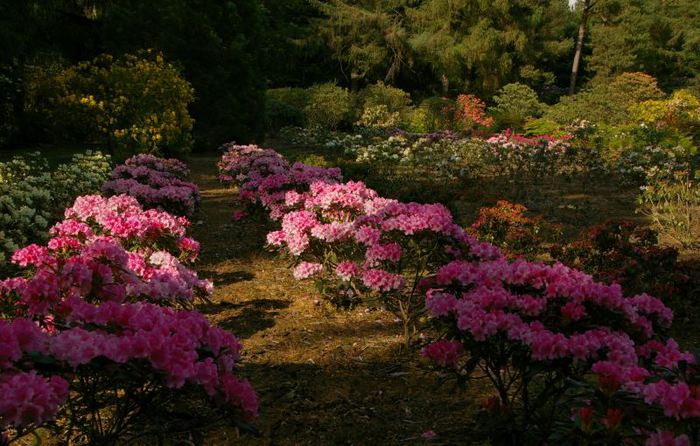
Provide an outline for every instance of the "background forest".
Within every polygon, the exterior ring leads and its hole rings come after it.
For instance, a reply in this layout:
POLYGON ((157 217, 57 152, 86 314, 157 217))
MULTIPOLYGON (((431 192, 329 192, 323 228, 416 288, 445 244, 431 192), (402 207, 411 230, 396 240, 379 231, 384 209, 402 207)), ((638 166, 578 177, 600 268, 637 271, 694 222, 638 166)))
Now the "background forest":
MULTIPOLYGON (((124 65, 123 54, 140 55, 146 50, 161 57, 160 63, 173 67, 186 81, 172 92, 190 110, 191 121, 184 109, 171 122, 171 134, 183 127, 188 136, 174 135, 168 145, 172 148, 210 148, 232 139, 243 142, 261 138, 266 129, 260 113, 264 110, 265 88, 304 87, 331 82, 354 92, 380 81, 410 92, 416 104, 429 97, 472 93, 491 103, 494 95, 507 84, 518 83, 531 87, 544 104, 555 104, 573 91, 587 93, 624 72, 643 72, 657 79, 660 88, 668 92, 682 87, 697 90, 700 80, 700 13, 693 0, 584 0, 570 4, 565 0, 392 0, 388 1, 248 0, 217 2, 175 0, 154 2, 95 0, 3 0, 0 4, 0 145, 16 147, 39 143, 63 144, 86 141, 85 131, 68 122, 57 123, 50 112, 63 115, 70 95, 83 88, 90 77, 67 70, 106 53, 124 65), (581 44, 575 87, 571 84, 578 39, 581 44)), ((106 89, 119 89, 103 78, 106 89)), ((104 59, 96 65, 106 68, 104 59)), ((115 96, 130 94, 116 91, 115 96)))

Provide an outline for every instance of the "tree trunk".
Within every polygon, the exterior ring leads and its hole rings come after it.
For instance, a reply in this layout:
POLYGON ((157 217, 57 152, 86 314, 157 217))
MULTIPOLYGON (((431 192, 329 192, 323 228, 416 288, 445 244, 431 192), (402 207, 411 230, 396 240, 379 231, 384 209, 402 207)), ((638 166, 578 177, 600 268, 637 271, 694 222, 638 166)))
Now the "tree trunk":
POLYGON ((571 95, 575 94, 577 80, 580 64, 587 28, 587 23, 592 5, 590 0, 583 0, 583 6, 580 24, 579 25, 575 54, 573 62, 570 81, 569 94, 571 95))

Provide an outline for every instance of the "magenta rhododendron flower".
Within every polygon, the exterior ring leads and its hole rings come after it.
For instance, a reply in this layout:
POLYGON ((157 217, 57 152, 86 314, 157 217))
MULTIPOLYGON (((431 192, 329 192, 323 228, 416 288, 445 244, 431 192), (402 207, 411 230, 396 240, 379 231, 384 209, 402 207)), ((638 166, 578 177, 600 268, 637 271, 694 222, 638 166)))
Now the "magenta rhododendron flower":
POLYGON ((684 435, 675 436, 673 432, 667 431, 658 431, 652 434, 645 442, 645 446, 690 446, 690 440, 687 435, 683 434, 684 435))
POLYGON ((129 195, 137 199, 139 203, 147 207, 163 209, 178 215, 189 216, 193 215, 200 200, 199 188, 193 183, 184 180, 190 172, 185 165, 178 160, 157 158, 152 155, 136 155, 114 169, 112 173, 112 179, 104 183, 101 191, 107 195, 129 195))
POLYGON ((35 370, 28 372, 8 373, 0 374, 0 423, 0 429, 10 426, 18 427, 33 424, 38 426, 52 419, 56 414, 60 406, 66 399, 69 388, 68 384, 63 378, 56 376, 46 378, 37 374, 35 370))
POLYGON ((432 360, 444 367, 449 366, 453 366, 464 352, 464 349, 458 341, 451 341, 443 339, 432 343, 422 349, 422 354, 423 356, 432 360))

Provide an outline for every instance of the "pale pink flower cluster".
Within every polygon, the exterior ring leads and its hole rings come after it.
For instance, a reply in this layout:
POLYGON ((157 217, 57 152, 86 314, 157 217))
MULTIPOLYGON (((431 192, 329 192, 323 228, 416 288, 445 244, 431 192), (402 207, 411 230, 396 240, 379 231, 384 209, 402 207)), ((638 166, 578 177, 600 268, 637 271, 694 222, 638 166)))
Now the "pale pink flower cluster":
POLYGON ((174 159, 163 159, 148 155, 138 155, 129 159, 122 165, 117 166, 113 171, 110 180, 104 183, 101 191, 107 195, 117 195, 126 194, 134 197, 145 207, 162 209, 177 215, 188 216, 193 215, 200 201, 200 195, 198 187, 194 184, 185 180, 190 170, 181 162, 174 159))
MULTIPOLYGON (((77 198, 72 207, 66 209, 64 220, 53 227, 50 232, 53 236, 67 236, 85 239, 95 235, 109 235, 128 245, 140 244, 145 246, 165 243, 178 242, 184 238, 189 222, 186 218, 172 215, 166 212, 153 209, 144 210, 136 198, 128 195, 117 195, 106 198, 99 195, 90 195, 77 198)), ((185 242, 188 251, 198 251, 198 247, 190 242, 185 242)))
POLYGON ((294 278, 298 280, 305 279, 315 276, 323 270, 323 265, 318 263, 304 262, 300 262, 294 269, 293 274, 294 278))
MULTIPOLYGON (((498 258, 502 255, 498 249, 475 240, 454 223, 450 212, 441 204, 400 203, 394 200, 383 199, 361 182, 350 182, 339 184, 313 183, 307 192, 287 192, 288 211, 282 217, 281 228, 268 234, 268 244, 303 261, 323 262, 332 251, 334 261, 328 267, 328 272, 335 271, 338 279, 344 282, 358 277, 359 284, 373 291, 383 293, 403 290, 406 286, 404 275, 420 256, 428 258, 428 263, 458 258, 498 258), (349 263, 356 265, 350 269, 349 263)), ((409 271, 410 280, 417 280, 409 271)))

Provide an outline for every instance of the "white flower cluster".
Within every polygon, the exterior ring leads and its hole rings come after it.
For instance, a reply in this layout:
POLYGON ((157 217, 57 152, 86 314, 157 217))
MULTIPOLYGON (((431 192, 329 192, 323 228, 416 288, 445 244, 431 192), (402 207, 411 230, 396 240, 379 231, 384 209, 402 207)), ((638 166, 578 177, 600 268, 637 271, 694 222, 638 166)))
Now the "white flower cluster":
POLYGON ((682 147, 677 147, 669 149, 663 148, 656 146, 647 146, 642 148, 637 148, 625 151, 615 164, 615 171, 620 177, 623 183, 633 186, 641 186, 657 180, 672 179, 678 172, 687 172, 689 168, 686 158, 685 151, 682 147))
POLYGON ((330 149, 343 149, 349 146, 360 146, 367 143, 365 135, 359 133, 355 134, 350 134, 342 132, 331 131, 320 128, 285 127, 280 130, 279 135, 280 139, 288 144, 311 147, 318 147, 330 149))
POLYGON ((449 179, 463 177, 468 173, 472 173, 479 162, 484 145, 483 141, 475 139, 457 138, 452 135, 440 135, 436 134, 422 135, 399 134, 374 143, 362 146, 345 145, 346 154, 354 156, 357 162, 364 163, 371 163, 380 162, 384 164, 397 164, 414 170, 422 170, 442 179, 449 179))

